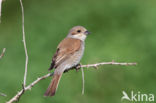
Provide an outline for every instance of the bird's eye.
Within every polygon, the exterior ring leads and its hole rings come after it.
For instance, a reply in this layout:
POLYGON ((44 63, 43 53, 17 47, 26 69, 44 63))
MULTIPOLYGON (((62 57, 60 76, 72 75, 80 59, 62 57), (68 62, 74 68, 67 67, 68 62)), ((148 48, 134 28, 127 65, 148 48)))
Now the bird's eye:
POLYGON ((77 30, 78 33, 82 32, 80 31, 82 30, 77 30))

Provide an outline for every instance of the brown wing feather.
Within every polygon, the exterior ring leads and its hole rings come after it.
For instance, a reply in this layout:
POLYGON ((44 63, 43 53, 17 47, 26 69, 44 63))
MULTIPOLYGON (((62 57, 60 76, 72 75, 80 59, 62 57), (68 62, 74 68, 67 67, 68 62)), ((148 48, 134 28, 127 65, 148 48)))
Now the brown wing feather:
POLYGON ((50 70, 54 68, 58 68, 56 67, 58 66, 72 54, 76 51, 80 49, 81 45, 81 40, 72 38, 66 38, 58 45, 57 50, 54 56, 53 57, 51 65, 49 69, 50 70))
POLYGON ((49 71, 53 69, 54 67, 55 69, 55 61, 57 57, 59 50, 59 48, 57 48, 57 50, 52 59, 52 62, 49 69, 48 68, 49 71))

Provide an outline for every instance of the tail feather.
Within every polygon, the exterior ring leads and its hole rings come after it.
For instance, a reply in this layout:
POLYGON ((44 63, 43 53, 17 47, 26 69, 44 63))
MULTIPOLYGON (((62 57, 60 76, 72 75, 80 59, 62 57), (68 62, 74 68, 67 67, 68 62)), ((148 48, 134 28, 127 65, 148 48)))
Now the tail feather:
POLYGON ((61 78, 62 74, 54 74, 53 78, 46 92, 45 92, 44 96, 54 96, 58 86, 59 82, 61 78))

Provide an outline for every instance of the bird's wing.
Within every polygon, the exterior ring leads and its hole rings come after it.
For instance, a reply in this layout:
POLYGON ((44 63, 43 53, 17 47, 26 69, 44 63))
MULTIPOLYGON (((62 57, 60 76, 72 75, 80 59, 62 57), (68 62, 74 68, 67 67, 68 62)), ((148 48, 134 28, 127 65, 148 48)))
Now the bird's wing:
POLYGON ((79 50, 81 46, 81 40, 72 38, 66 38, 62 41, 60 41, 62 42, 58 45, 57 50, 54 56, 53 56, 51 65, 49 69, 50 70, 54 68, 58 68, 56 67, 63 63, 66 59, 70 58, 72 54, 79 50))

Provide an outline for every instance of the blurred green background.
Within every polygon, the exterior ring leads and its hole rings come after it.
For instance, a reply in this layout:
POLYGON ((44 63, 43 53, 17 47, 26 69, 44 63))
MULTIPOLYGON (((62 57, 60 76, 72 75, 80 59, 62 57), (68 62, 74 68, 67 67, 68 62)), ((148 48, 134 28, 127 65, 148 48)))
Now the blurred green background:
MULTIPOLYGON (((86 47, 83 59, 80 61, 83 64, 112 61, 113 60, 119 62, 137 62, 138 66, 124 66, 106 65, 102 66, 97 70, 91 68, 87 69, 84 69, 85 75, 85 94, 81 95, 82 83, 81 71, 77 72, 74 70, 64 74, 60 82, 58 90, 55 96, 51 98, 45 98, 43 95, 49 84, 51 78, 42 81, 32 88, 32 90, 25 93, 20 99, 19 103, 97 103, 121 103, 122 92, 124 89, 129 95, 132 90, 136 93, 139 92, 149 94, 149 93, 156 94, 156 70, 155 66, 156 58, 156 0, 45 0, 23 0, 25 12, 25 25, 26 39, 29 57, 27 84, 31 83, 33 81, 38 77, 48 73, 48 69, 50 65, 52 57, 56 50, 58 44, 66 35, 69 29, 77 25, 81 25, 87 28, 92 34, 88 36, 86 43, 86 47)), ((7 97, 0 96, 0 103, 3 103, 15 95, 22 87, 21 85, 23 81, 25 58, 25 54, 22 39, 21 16, 21 12, 19 0, 7 0, 3 2, 2 15, 2 22, 0 25, 0 52, 5 46, 6 50, 5 56, 0 61, 0 92, 7 94, 7 97)), ((122 103, 131 103, 125 100, 122 103)))

